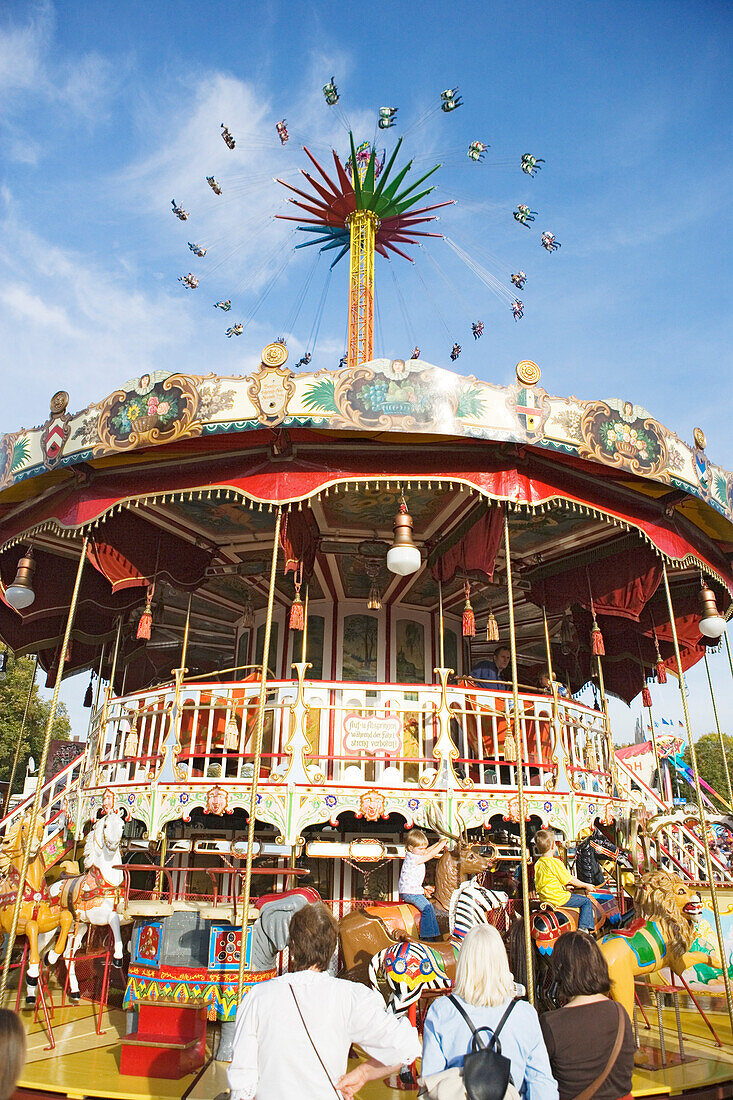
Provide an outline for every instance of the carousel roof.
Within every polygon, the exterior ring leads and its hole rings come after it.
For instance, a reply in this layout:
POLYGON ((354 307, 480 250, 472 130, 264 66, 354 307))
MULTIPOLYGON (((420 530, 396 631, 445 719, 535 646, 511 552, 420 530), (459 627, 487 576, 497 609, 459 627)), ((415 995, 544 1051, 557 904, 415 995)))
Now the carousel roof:
MULTIPOLYGON (((274 504, 288 503, 288 537, 314 555, 308 572, 310 599, 365 601, 375 584, 386 604, 435 613, 440 559, 457 547, 462 564, 442 581, 446 609, 460 616, 465 576, 471 576, 476 614, 506 616, 500 545, 491 563, 469 562, 464 549, 476 538, 488 502, 506 502, 511 511, 512 565, 523 594, 517 610, 527 670, 543 658, 542 606, 558 641, 564 611, 573 604, 578 638, 589 636, 589 590, 604 621, 610 663, 617 660, 617 691, 628 698, 640 688, 638 664, 654 665, 654 628, 666 660, 672 655, 660 585, 662 558, 674 564, 678 629, 686 618, 689 663, 699 658, 696 601, 700 568, 714 581, 722 607, 733 590, 733 482, 730 474, 707 461, 701 432, 690 447, 638 406, 621 400, 589 401, 551 397, 539 384, 539 369, 529 362, 518 365, 516 382, 507 388, 461 376, 419 360, 378 360, 350 369, 295 374, 285 366, 287 350, 275 343, 264 350, 260 369, 247 377, 190 376, 158 372, 126 383, 109 396, 74 416, 66 412, 67 394, 56 394, 44 425, 2 436, 0 467, 0 636, 18 652, 41 650, 43 667, 52 667, 71 589, 80 534, 92 535, 90 557, 75 625, 71 670, 90 666, 121 613, 133 622, 144 604, 146 583, 155 576, 154 638, 139 654, 141 669, 127 684, 156 678, 156 662, 167 676, 182 633, 188 592, 193 593, 192 645, 201 667, 223 667, 231 656, 244 603, 260 609, 266 601, 274 504), (401 491, 405 491, 425 566, 410 578, 394 578, 384 563, 401 491), (22 616, 5 605, 2 596, 31 537, 44 590, 22 616)), ((293 599, 293 578, 279 571, 275 601, 286 608, 293 599)), ((488 527, 478 542, 492 541, 488 527)))

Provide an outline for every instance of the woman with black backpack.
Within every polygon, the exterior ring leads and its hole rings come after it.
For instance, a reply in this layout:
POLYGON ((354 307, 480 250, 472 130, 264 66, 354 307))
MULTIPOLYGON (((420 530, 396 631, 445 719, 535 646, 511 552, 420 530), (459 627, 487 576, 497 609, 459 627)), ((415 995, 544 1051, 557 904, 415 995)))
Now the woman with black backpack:
POLYGON ((501 937, 492 925, 479 925, 469 931, 461 947, 452 994, 435 1000, 426 1014, 423 1037, 421 1096, 429 1100, 504 1100, 517 1100, 518 1094, 530 1100, 558 1100, 558 1089, 552 1073, 537 1014, 534 1008, 525 1001, 517 999, 517 992, 501 937))

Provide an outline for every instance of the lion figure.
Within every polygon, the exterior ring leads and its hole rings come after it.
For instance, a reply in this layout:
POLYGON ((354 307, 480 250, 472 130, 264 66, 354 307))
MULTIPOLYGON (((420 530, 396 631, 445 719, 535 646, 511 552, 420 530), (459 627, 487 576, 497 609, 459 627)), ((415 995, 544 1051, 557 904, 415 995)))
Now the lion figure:
POLYGON ((630 1016, 633 1012, 634 998, 634 977, 656 972, 666 965, 677 971, 683 968, 694 937, 694 914, 699 906, 699 898, 678 875, 659 870, 643 875, 635 890, 634 901, 636 919, 626 930, 604 936, 599 945, 608 965, 611 979, 611 996, 625 1007, 630 1016))
POLYGON ((643 875, 636 887, 634 895, 634 907, 638 919, 656 922, 660 927, 668 947, 674 956, 682 956, 689 950, 694 937, 694 922, 688 911, 697 895, 692 893, 686 883, 678 875, 664 871, 658 870, 643 875))

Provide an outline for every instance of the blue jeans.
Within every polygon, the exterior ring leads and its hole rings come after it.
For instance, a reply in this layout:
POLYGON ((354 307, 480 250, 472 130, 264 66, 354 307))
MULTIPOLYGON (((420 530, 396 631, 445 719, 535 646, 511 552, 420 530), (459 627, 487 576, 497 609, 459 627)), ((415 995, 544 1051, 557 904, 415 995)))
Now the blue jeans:
POLYGON ((571 907, 579 910, 579 928, 593 931, 595 927, 594 912, 593 906, 590 898, 583 894, 571 893, 570 897, 563 907, 566 908, 571 907))
POLYGON ((438 922, 435 913, 432 902, 423 894, 400 894, 400 900, 408 903, 418 908, 421 914, 420 925, 420 937, 424 939, 435 939, 439 937, 440 933, 438 922))

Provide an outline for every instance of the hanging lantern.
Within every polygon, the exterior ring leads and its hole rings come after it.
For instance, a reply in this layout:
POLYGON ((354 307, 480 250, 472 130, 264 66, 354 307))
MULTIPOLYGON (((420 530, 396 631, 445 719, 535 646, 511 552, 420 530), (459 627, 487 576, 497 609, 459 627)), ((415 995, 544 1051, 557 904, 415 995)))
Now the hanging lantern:
POLYGON ((249 593, 247 593, 243 607, 243 611, 240 623, 243 629, 252 628, 254 625, 254 610, 249 593))
POLYGON ((407 576, 419 570, 421 563, 421 554, 412 537, 412 519, 407 510, 407 505, 403 495, 399 509, 394 521, 394 533, 393 542, 387 554, 387 568, 392 572, 401 576, 407 576))
POLYGON ((644 707, 651 708, 652 704, 652 700, 651 693, 649 688, 646 684, 642 689, 642 704, 644 707))
POLYGON ((151 602, 154 594, 155 587, 152 583, 147 589, 146 605, 139 621, 136 634, 136 639, 150 640, 153 617, 152 612, 152 606, 151 602))
POLYGON ((83 707, 87 709, 91 708, 93 704, 93 687, 94 673, 92 672, 90 676, 90 680, 86 690, 83 702, 83 707))
POLYGON ((35 599, 35 592, 33 588, 33 576, 35 569, 35 561, 33 557, 33 548, 29 547, 26 555, 19 560, 14 581, 5 591, 5 600, 13 608, 19 611, 32 605, 35 599))
POLYGON ((371 586, 367 604, 368 609, 377 611, 381 609, 382 605, 380 592, 375 582, 373 582, 371 586))
POLYGON ((701 611, 701 617, 699 625, 700 631, 705 637, 717 640, 722 636, 726 627, 726 621, 718 612, 715 595, 711 588, 703 583, 700 590, 699 600, 701 611))
POLYGON ((304 606, 300 594, 302 582, 302 563, 299 563, 295 576, 294 582, 295 590, 295 598, 290 610, 289 626, 291 630, 300 631, 304 630, 305 621, 304 606))
POLYGON ((577 634, 571 611, 567 610, 562 619, 560 635, 561 643, 561 650, 564 655, 568 655, 577 651, 578 641, 577 634))
POLYGON ((489 642, 497 642, 499 639, 499 632, 498 623, 492 610, 490 610, 486 630, 486 640, 489 642))
POLYGON ((475 625, 475 615, 470 600, 470 582, 466 581, 464 589, 466 599, 462 617, 462 631, 463 637, 474 637, 476 632, 475 625))

